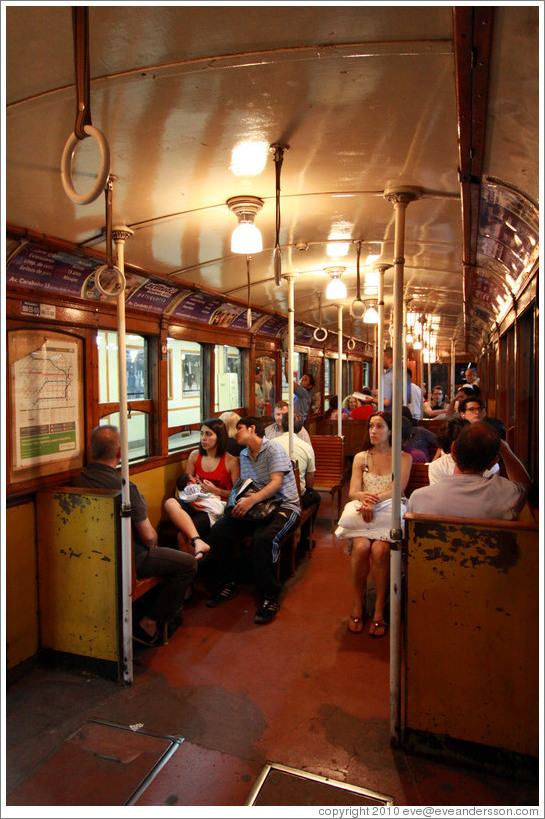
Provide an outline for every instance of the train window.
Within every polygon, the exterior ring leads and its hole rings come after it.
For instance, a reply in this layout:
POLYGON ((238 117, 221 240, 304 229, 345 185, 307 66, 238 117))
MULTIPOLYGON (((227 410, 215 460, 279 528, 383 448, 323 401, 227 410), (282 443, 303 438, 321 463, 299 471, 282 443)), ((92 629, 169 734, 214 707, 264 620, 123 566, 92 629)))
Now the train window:
MULTIPOLYGON (((117 403, 119 399, 118 364, 118 351, 117 332, 98 330, 97 335, 97 341, 99 365, 99 403, 117 403)), ((146 339, 138 335, 126 334, 127 400, 144 400, 149 398, 148 373, 148 352, 146 339)))
MULTIPOLYGON (((298 383, 304 371, 303 355, 300 353, 294 353, 291 370, 292 377, 298 383)), ((282 356, 282 400, 288 400, 289 394, 289 388, 288 381, 286 380, 285 369, 286 371, 285 363, 287 356, 282 356)))
POLYGON ((362 382, 363 386, 367 387, 371 387, 370 380, 370 367, 368 361, 362 361, 362 382))
POLYGON ((201 344, 192 341, 167 338, 167 354, 169 363, 168 372, 168 428, 169 432, 168 445, 168 451, 171 452, 186 446, 198 443, 200 439, 199 430, 191 429, 190 425, 199 424, 202 418, 202 349, 201 344))
POLYGON ((225 345, 216 345, 214 349, 216 385, 214 409, 216 413, 237 408, 242 406, 241 396, 242 374, 242 355, 240 349, 225 345))
POLYGON ((335 359, 331 358, 325 358, 324 375, 324 389, 325 395, 330 395, 336 393, 335 379, 335 359))
POLYGON ((256 359, 254 391, 255 389, 255 415, 261 415, 272 416, 273 409, 275 402, 276 364, 273 358, 266 356, 261 356, 256 359))
MULTIPOLYGON (((148 412, 132 411, 127 420, 128 453, 130 462, 131 461, 149 456, 149 416, 148 412)), ((120 416, 119 412, 115 412, 100 418, 100 425, 106 425, 110 424, 119 427, 120 425, 120 416)))

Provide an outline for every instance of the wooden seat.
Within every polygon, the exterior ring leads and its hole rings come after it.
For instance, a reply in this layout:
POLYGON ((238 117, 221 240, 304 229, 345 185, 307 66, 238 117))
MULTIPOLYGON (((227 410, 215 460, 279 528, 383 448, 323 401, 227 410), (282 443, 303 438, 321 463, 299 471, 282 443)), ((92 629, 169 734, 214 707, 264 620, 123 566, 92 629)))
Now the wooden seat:
POLYGON ((331 530, 334 530, 336 521, 341 515, 341 494, 345 479, 345 465, 344 438, 339 436, 319 435, 311 435, 310 439, 315 455, 316 468, 313 488, 320 493, 326 492, 331 495, 331 530), (335 494, 337 498, 337 518, 335 518, 335 494))
MULTIPOLYGON (((137 578, 134 566, 134 561, 131 561, 132 567, 132 602, 134 602, 162 582, 162 578, 158 576, 154 576, 143 578, 137 578)), ((168 623, 163 623, 163 634, 162 645, 168 645, 168 623)))
POLYGON ((429 485, 429 463, 417 463, 413 462, 412 464, 410 476, 404 493, 407 498, 414 490, 421 487, 429 485))

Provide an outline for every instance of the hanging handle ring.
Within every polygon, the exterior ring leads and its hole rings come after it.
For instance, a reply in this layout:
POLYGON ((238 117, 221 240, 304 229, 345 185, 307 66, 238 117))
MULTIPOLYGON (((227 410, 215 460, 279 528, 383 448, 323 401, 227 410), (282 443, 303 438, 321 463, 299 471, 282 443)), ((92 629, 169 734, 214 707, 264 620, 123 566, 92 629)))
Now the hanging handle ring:
POLYGON ((64 148, 61 160, 61 178, 64 190, 70 200, 77 204, 88 204, 96 200, 105 188, 110 171, 110 153, 107 141, 103 133, 97 128, 91 125, 84 125, 84 131, 88 136, 92 136, 97 142, 100 150, 100 159, 101 163, 98 177, 94 185, 87 193, 79 194, 75 191, 72 182, 72 160, 77 144, 81 141, 74 132, 69 137, 64 148))
POLYGON ((317 342, 322 342, 326 340, 328 336, 328 332, 324 327, 319 327, 314 330, 313 337, 317 342))
POLYGON ((350 351, 354 350, 355 346, 355 340, 352 338, 350 338, 347 342, 347 349, 350 351))
POLYGON ((123 272, 117 267, 111 267, 107 265, 101 265, 95 272, 95 284, 98 290, 104 295, 111 298, 116 297, 125 290, 126 284, 126 280, 123 272), (101 283, 101 276, 106 275, 105 283, 101 283))

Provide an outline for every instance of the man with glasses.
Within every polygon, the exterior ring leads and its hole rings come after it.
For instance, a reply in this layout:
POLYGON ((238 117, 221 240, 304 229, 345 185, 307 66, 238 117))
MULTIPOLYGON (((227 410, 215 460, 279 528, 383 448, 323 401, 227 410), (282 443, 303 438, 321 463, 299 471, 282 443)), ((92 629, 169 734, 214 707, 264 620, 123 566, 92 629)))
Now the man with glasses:
POLYGON ((468 397, 459 402, 458 411, 459 415, 465 420, 472 424, 483 421, 486 417, 486 413, 483 401, 479 398, 468 397))
POLYGON ((436 385, 432 390, 430 401, 425 401, 423 405, 423 412, 425 417, 430 418, 437 418, 441 419, 446 417, 446 410, 444 406, 444 394, 442 388, 436 385))

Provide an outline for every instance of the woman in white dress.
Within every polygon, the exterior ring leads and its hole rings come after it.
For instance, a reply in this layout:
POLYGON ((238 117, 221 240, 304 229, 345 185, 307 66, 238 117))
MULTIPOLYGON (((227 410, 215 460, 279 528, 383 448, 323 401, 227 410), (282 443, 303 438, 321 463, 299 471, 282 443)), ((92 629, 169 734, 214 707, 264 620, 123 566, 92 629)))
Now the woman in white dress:
MULTIPOLYGON (((391 417, 390 412, 376 412, 369 418, 369 441, 365 449, 354 456, 349 492, 351 503, 347 504, 335 533, 337 537, 352 538, 352 547, 350 553, 353 594, 352 608, 348 625, 349 632, 360 633, 363 629, 363 595, 369 573, 374 577, 376 597, 373 617, 368 633, 375 638, 385 636, 388 627, 384 620, 384 609, 388 585, 391 518, 391 503, 393 480, 392 472, 391 417), (348 528, 343 525, 343 518, 347 518, 348 528)), ((401 453, 401 493, 405 490, 411 472, 412 458, 408 453, 401 453)))

